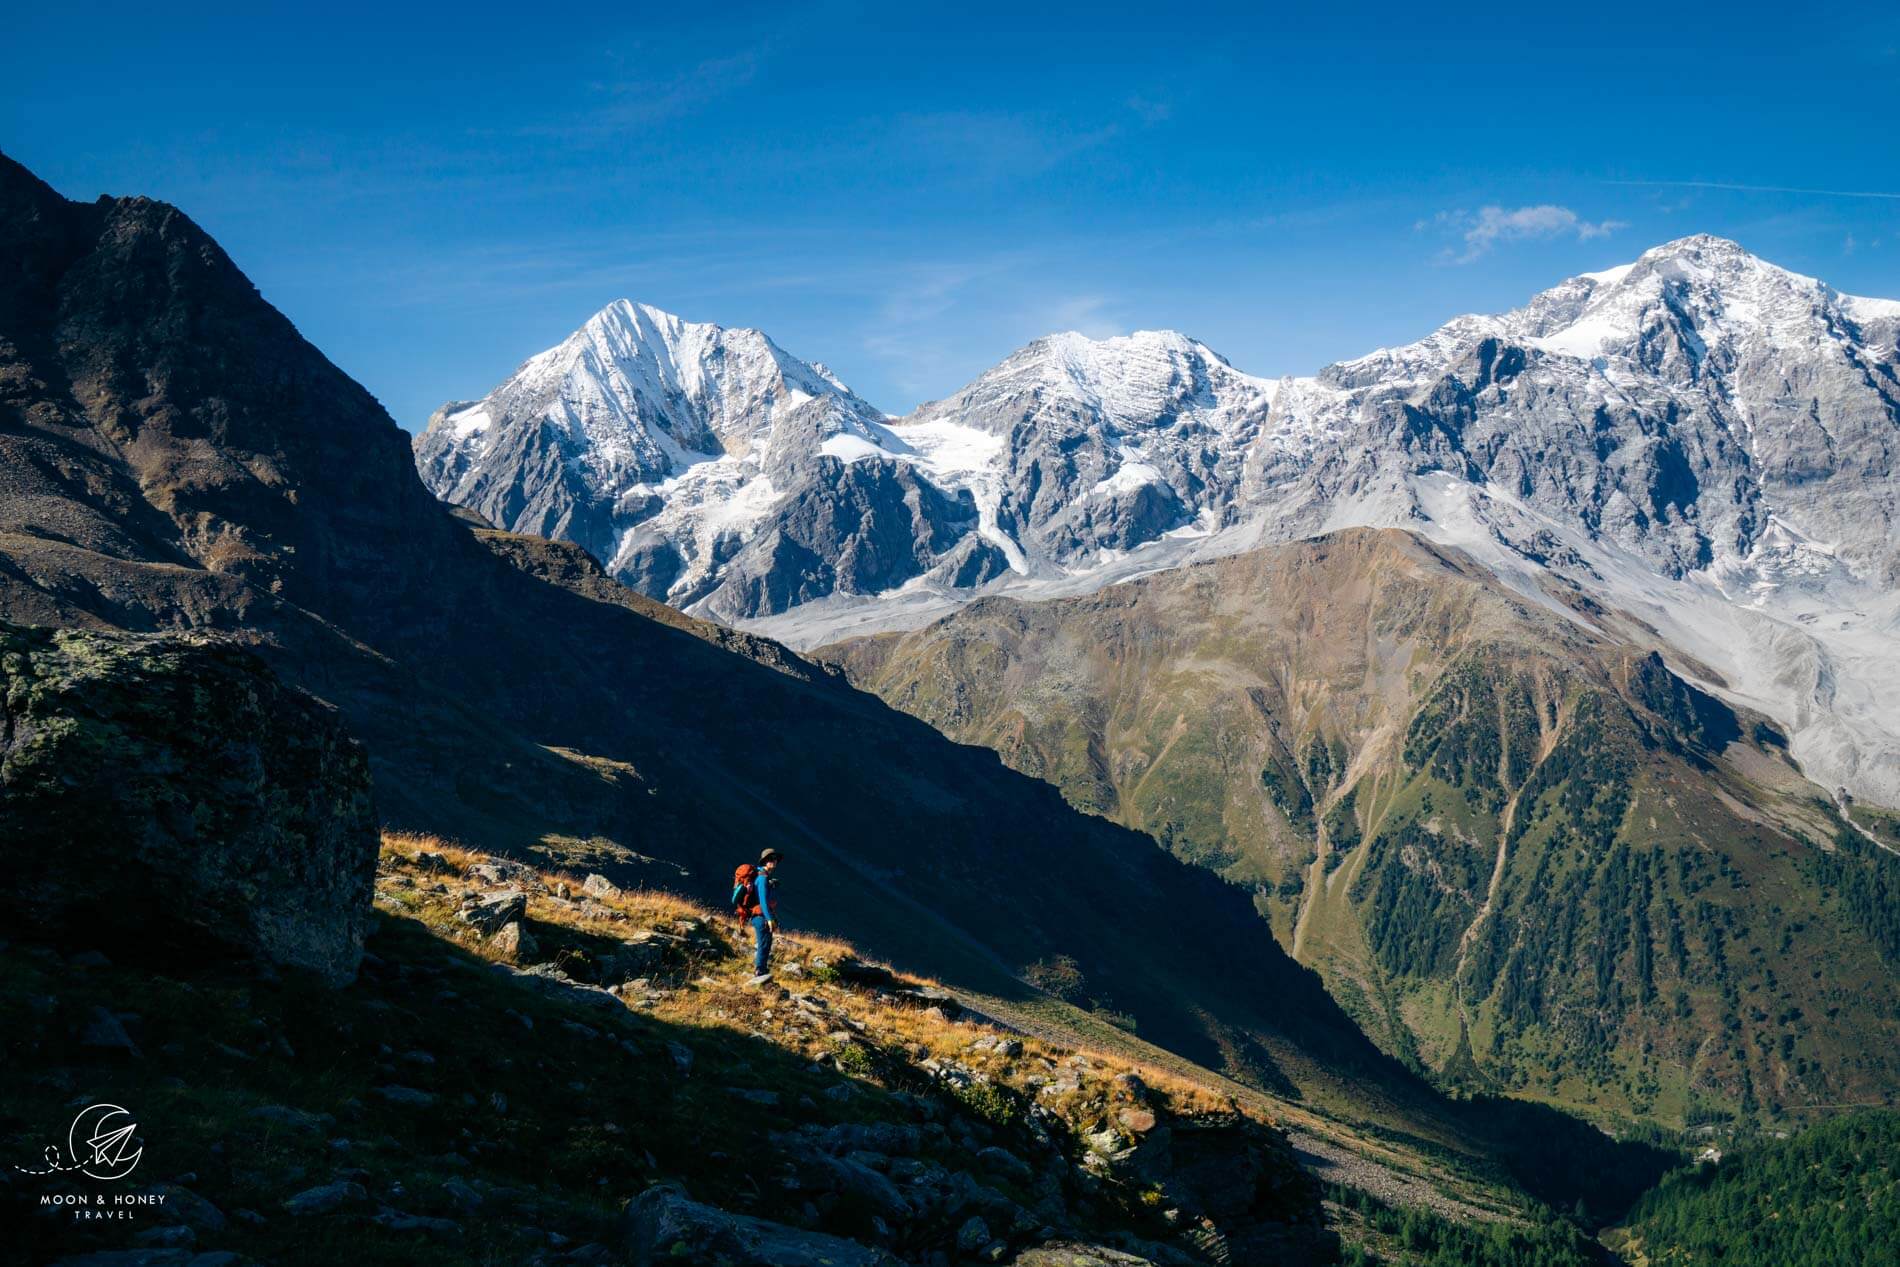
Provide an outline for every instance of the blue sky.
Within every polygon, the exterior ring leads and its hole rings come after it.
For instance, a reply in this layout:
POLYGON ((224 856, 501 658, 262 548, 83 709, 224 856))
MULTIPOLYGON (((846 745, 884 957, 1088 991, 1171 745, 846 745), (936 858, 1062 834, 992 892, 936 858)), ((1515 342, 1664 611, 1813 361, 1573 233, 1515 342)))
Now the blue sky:
POLYGON ((1568 274, 1624 261, 1664 239, 1709 230, 1851 292, 1900 298, 1900 12, 1880 5, 1797 19, 1788 6, 1666 4, 1527 7, 1340 6, 1304 17, 1213 5, 790 5, 313 7, 300 16, 265 6, 72 5, 22 6, 0 48, 0 146, 72 197, 141 192, 177 203, 219 238, 274 303, 413 428, 444 398, 478 395, 617 296, 653 303, 695 319, 762 327, 793 354, 826 362, 869 399, 894 412, 947 393, 1039 333, 1178 327, 1255 374, 1295 373, 1421 334, 1460 311, 1505 309, 1568 274))

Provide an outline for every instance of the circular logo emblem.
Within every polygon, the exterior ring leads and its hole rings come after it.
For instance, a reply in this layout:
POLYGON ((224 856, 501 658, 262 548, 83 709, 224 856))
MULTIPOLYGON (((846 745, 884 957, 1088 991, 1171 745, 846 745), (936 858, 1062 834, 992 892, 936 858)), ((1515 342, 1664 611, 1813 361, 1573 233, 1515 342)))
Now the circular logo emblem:
POLYGON ((116 1105, 103 1103, 89 1106, 76 1117, 69 1133, 69 1156, 79 1163, 83 1173, 100 1180, 114 1180, 123 1178, 130 1174, 142 1156, 142 1140, 137 1137, 137 1124, 126 1109, 116 1105))

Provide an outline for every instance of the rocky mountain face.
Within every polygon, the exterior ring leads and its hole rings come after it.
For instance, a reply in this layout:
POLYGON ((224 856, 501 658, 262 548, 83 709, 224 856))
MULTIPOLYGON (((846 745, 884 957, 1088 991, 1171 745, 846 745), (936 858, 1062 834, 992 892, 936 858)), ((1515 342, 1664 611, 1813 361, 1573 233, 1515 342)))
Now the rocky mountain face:
POLYGON ((1739 712, 1681 679, 1580 588, 1551 589, 1567 616, 1517 596, 1467 555, 1398 531, 1355 529, 1147 576, 1078 598, 1029 603, 986 597, 919 631, 852 641, 826 650, 857 681, 958 739, 992 747, 1014 767, 1057 784, 1075 805, 1151 834, 1180 856, 1249 886, 1286 949, 1322 973, 1335 997, 1392 1052, 1466 1086, 1507 1089, 1587 1111, 1667 1120, 1893 1097, 1900 1066, 1867 1053, 1894 1044, 1900 941, 1878 895, 1900 885, 1900 856, 1871 845, 1791 763, 1783 734, 1761 715, 1739 712))
POLYGON ((863 466, 838 460, 836 451, 877 446, 882 417, 822 367, 791 358, 757 330, 728 330, 620 301, 599 312, 564 343, 532 359, 482 401, 447 404, 415 440, 416 464, 430 490, 506 529, 577 542, 629 586, 685 608, 697 603, 741 614, 775 611, 839 590, 870 594, 900 584, 930 566, 975 520, 974 506, 890 462, 863 466))
MULTIPOLYGON (((808 647, 846 634, 912 627, 982 593, 1042 598, 1087 591, 1134 574, 1354 524, 1407 527, 1467 549, 1528 597, 1555 574, 1652 626, 1654 644, 1727 698, 1774 715, 1817 780, 1887 804, 1900 803, 1900 486, 1892 476, 1900 434, 1900 302, 1852 297, 1753 257, 1732 242, 1701 235, 1666 244, 1621 267, 1571 278, 1503 316, 1462 316, 1421 341, 1276 382, 1245 376, 1195 340, 1153 331, 1101 342, 1064 334, 1037 341, 952 396, 898 420, 831 406, 850 419, 790 432, 757 461, 678 467, 675 486, 600 463, 638 431, 676 426, 651 410, 559 464, 486 451, 440 415, 417 446, 429 487, 504 524, 578 540, 629 584, 654 597, 808 647), (613 539, 470 494, 483 479, 536 490, 582 482, 598 502, 628 508, 613 539)), ((557 410, 536 414, 535 429, 561 432, 557 410)))
POLYGON ((1283 538, 1348 523, 1405 525, 1471 550, 1520 590, 1534 596, 1552 573, 1655 626, 1659 643, 1728 697, 1767 710, 1791 730, 1796 753, 1817 778, 1891 804, 1900 798, 1900 696, 1893 695, 1900 561, 1900 302, 1856 298, 1756 259, 1731 242, 1701 235, 1655 248, 1630 265, 1569 280, 1506 316, 1459 318, 1422 342, 1344 363, 1282 387, 1270 430, 1249 457, 1247 501, 1262 538, 1283 538))
POLYGON ((1202 532, 1241 486, 1244 453, 1266 418, 1274 386, 1241 374, 1204 346, 1168 332, 1098 342, 1067 334, 1037 341, 950 398, 902 419, 884 419, 821 367, 795 361, 755 330, 723 331, 620 300, 561 345, 533 359, 482 402, 444 405, 415 441, 417 466, 433 492, 506 528, 577 542, 632 588, 675 605, 732 621, 767 616, 834 595, 874 596, 919 579, 930 588, 969 589, 1005 574, 1039 575, 1178 531, 1202 532))
POLYGON ((331 985, 353 979, 361 955, 377 849, 367 758, 328 706, 280 685, 253 655, 208 640, 26 628, 0 623, 0 855, 9 878, 0 895, 13 929, 138 956, 243 957, 307 970, 331 985))

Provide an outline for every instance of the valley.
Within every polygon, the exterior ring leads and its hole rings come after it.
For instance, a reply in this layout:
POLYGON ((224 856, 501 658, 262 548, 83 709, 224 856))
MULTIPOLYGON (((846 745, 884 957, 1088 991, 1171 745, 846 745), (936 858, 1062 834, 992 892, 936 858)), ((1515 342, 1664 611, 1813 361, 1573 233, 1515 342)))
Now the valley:
POLYGON ((1178 855, 1248 888, 1288 952, 1321 972, 1336 998, 1390 1053, 1451 1083, 1530 1095, 1603 1119, 1695 1122, 1881 1095, 1894 1077, 1860 1041, 1891 1023, 1893 963, 1879 920, 1847 896, 1857 883, 1885 892, 1893 878, 1787 757, 1785 737, 1764 718, 1738 713, 1677 677, 1659 657, 1525 603, 1463 555, 1394 531, 1352 530, 1126 582, 1090 597, 1038 603, 983 599, 922 630, 845 643, 819 652, 895 704, 1059 787, 1076 806, 1143 830, 1178 855))
MULTIPOLYGON (((177 1211, 132 1246, 94 1237, 64 1264, 416 1261, 1011 1263, 1032 1267, 1359 1262, 1579 1263, 1680 1241, 1700 1196, 1685 1179, 1637 1201, 1700 1140, 1749 1145, 1900 1092, 1900 777, 1891 698, 1897 507, 1892 479, 1900 307, 1842 294, 1702 235, 1310 378, 1258 379, 1177 333, 1039 338, 949 397, 894 418, 765 337, 618 300, 480 399, 449 402, 415 438, 303 336, 184 211, 144 197, 72 201, 0 155, 0 842, 12 872, 0 981, 9 1065, 0 1135, 32 1158, 47 1103, 105 1093, 138 1100, 172 1136, 145 1178, 177 1211), (717 919, 733 862, 781 850, 790 936, 777 982, 747 979, 742 935, 717 919), (758 1148, 701 1146, 770 1109, 758 1148)), ((0 1192, 22 1210, 52 1170, 0 1192)), ((40 1216, 33 1252, 72 1250, 40 1216)))

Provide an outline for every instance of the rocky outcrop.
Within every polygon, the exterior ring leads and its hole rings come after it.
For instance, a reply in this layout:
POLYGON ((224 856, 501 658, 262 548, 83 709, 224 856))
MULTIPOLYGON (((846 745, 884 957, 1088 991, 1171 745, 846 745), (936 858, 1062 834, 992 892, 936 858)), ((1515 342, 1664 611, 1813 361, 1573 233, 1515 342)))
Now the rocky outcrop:
POLYGON ((829 1235, 728 1212, 690 1200, 678 1187, 658 1184, 630 1202, 622 1225, 623 1247, 635 1267, 672 1262, 722 1263, 737 1267, 900 1267, 899 1260, 882 1250, 829 1235))
MULTIPOLYGON (((893 588, 922 573, 977 525, 977 510, 968 493, 946 494, 904 464, 885 461, 842 462, 828 456, 811 465, 805 481, 774 510, 771 523, 733 558, 707 597, 702 610, 734 620, 773 613, 837 592, 866 595, 893 588)), ((697 602, 701 595, 691 592, 676 596, 683 602, 697 602)))
POLYGON ((368 917, 377 843, 366 757, 329 707, 282 685, 250 653, 209 640, 48 630, 0 624, 0 850, 7 876, 0 898, 15 918, 48 934, 149 949, 211 944, 344 983, 355 974, 368 917))

